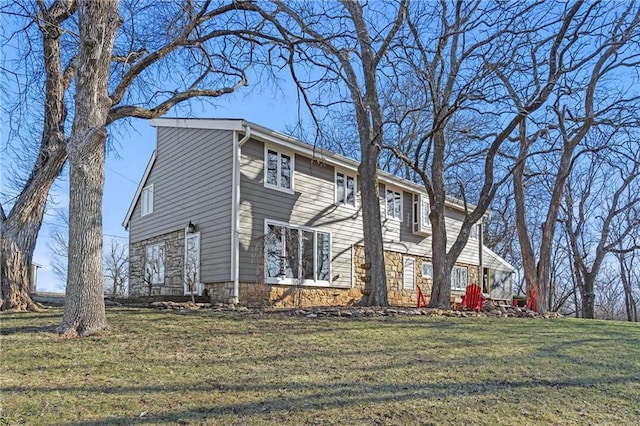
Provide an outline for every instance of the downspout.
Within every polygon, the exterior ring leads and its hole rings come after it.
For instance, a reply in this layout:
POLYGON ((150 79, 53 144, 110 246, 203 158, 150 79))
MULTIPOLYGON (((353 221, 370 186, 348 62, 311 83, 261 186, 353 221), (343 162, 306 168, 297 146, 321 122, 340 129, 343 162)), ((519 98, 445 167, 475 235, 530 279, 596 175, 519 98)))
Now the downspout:
POLYGON ((234 141, 233 160, 233 179, 232 222, 232 243, 231 272, 233 284, 233 293, 232 304, 239 304, 239 265, 240 243, 239 239, 240 219, 239 211, 240 205, 240 162, 241 148, 249 139, 251 135, 251 130, 249 126, 245 124, 245 136, 240 140, 236 142, 238 133, 234 131, 234 141))

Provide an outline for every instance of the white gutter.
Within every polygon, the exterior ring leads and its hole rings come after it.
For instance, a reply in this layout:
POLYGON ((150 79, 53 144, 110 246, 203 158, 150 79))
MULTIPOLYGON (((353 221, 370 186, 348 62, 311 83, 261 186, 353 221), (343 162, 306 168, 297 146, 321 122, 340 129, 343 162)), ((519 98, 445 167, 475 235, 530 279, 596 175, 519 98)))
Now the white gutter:
POLYGON ((231 279, 233 282, 233 297, 232 304, 239 304, 239 263, 240 243, 239 239, 240 217, 239 213, 240 203, 240 161, 241 147, 248 141, 251 136, 251 128, 246 124, 244 125, 245 135, 241 140, 237 141, 238 133, 234 132, 233 160, 232 171, 232 204, 231 243, 232 247, 231 266, 231 279))

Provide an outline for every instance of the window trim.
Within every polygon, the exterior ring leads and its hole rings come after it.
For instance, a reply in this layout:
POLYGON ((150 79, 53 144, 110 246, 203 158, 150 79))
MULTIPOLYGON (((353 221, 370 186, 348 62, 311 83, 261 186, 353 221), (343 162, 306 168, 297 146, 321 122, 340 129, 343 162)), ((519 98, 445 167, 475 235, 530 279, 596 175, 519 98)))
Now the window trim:
POLYGON ((270 284, 301 286, 330 287, 335 287, 332 285, 333 259, 333 237, 332 232, 322 229, 305 226, 298 226, 290 223, 264 218, 264 236, 268 235, 269 231, 269 225, 282 227, 290 229, 294 229, 298 231, 298 268, 301 268, 302 256, 302 240, 301 236, 303 231, 314 232, 314 279, 286 278, 268 277, 266 244, 264 245, 263 262, 264 260, 263 274, 265 283, 270 284), (329 270, 328 272, 329 280, 316 280, 317 270, 317 233, 329 234, 329 270))
POLYGON ((460 291, 465 291, 465 290, 468 285, 469 278, 468 277, 468 268, 469 267, 465 266, 454 265, 451 271, 450 284, 450 286, 451 290, 460 291), (454 287, 454 272, 456 269, 465 271, 466 281, 462 287, 454 287))
POLYGON ((422 262, 421 275, 423 279, 433 279, 433 263, 429 261, 425 261, 423 260, 422 262), (426 273, 425 275, 425 267, 426 265, 430 265, 431 273, 427 275, 426 273))
POLYGON ((354 209, 358 208, 357 207, 357 192, 358 190, 357 175, 352 174, 341 170, 336 169, 334 175, 334 201, 336 206, 342 206, 354 209), (345 196, 343 201, 338 201, 338 175, 340 174, 344 177, 345 187, 345 196), (347 183, 349 178, 353 179, 353 204, 346 203, 346 190, 348 186, 347 183))
POLYGON ((402 286, 402 290, 416 290, 416 259, 411 256, 402 256, 403 267, 402 286), (407 260, 411 262, 413 266, 413 275, 412 279, 411 286, 407 287, 406 277, 407 277, 405 269, 407 265, 406 264, 407 260))
POLYGON ((469 233, 469 239, 474 240, 478 240, 478 239, 480 232, 480 224, 478 223, 474 223, 471 227, 469 233))
POLYGON ((188 258, 187 245, 189 238, 197 238, 196 268, 197 280, 196 286, 196 290, 194 294, 201 295, 201 243, 200 232, 188 233, 185 229, 184 250, 183 277, 183 283, 184 295, 190 295, 193 293, 187 287, 188 280, 187 275, 187 256, 188 258))
MULTIPOLYGON (((149 256, 147 254, 149 249, 154 249, 152 248, 158 247, 158 249, 163 249, 162 268, 162 277, 155 282, 152 275, 151 286, 161 286, 165 284, 166 278, 165 274, 166 264, 165 266, 166 255, 165 242, 158 242, 160 243, 149 244, 145 246, 144 258, 143 267, 143 280, 145 284, 149 284, 146 282, 147 266, 147 261, 149 260, 149 256)), ((158 273, 159 276, 159 270, 158 273)))
POLYGON ((141 195, 141 217, 143 217, 152 214, 154 210, 154 184, 149 184, 143 188, 141 195), (146 194, 150 194, 150 201, 149 201, 146 194))
POLYGON ((295 153, 270 146, 270 145, 264 143, 264 156, 263 160, 264 164, 264 171, 263 175, 264 187, 290 194, 294 194, 295 157, 295 153), (282 154, 290 158, 290 188, 280 186, 281 182, 281 168, 282 154), (275 152, 277 155, 276 185, 268 183, 268 159, 269 151, 275 152))
MULTIPOLYGON (((396 220, 402 222, 404 207, 403 196, 404 194, 402 189, 392 187, 388 185, 385 185, 384 199, 385 215, 386 218, 396 220), (387 195, 388 192, 393 192, 394 195, 399 194, 400 207, 399 217, 389 216, 388 204, 387 195)), ((394 212, 395 210, 395 202, 394 203, 394 212)), ((395 200, 395 196, 394 199, 395 200)))

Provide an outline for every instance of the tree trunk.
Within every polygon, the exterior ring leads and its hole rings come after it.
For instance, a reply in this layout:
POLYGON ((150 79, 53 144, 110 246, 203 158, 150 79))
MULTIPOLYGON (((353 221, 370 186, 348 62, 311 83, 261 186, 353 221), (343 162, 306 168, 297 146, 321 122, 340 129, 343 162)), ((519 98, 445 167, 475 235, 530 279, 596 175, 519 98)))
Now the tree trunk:
POLYGON ((625 309, 628 322, 638 322, 636 302, 633 296, 633 292, 630 277, 629 271, 625 263, 625 259, 624 254, 618 254, 617 256, 620 266, 620 276, 624 291, 625 303, 625 309))
POLYGON ((103 291, 103 279, 102 200, 104 181, 104 169, 107 115, 111 106, 108 90, 111 57, 116 32, 121 22, 118 12, 118 0, 95 1, 85 0, 78 3, 80 35, 80 46, 76 81, 75 112, 72 133, 68 145, 70 173, 69 230, 69 250, 68 273, 64 314, 62 323, 57 330, 63 336, 87 336, 107 328, 103 291))
POLYGON ((377 155, 375 162, 371 157, 367 162, 363 161, 359 168, 362 205, 364 247, 365 261, 370 267, 368 271, 368 287, 370 291, 367 302, 370 306, 388 306, 387 289, 381 221, 378 184, 377 177, 377 155))
POLYGON ((0 310, 25 310, 38 311, 42 310, 32 301, 29 291, 32 259, 36 244, 37 236, 42 224, 48 193, 53 183, 62 170, 67 157, 65 149, 64 124, 66 113, 64 102, 64 92, 67 86, 69 77, 64 75, 60 58, 60 23, 73 13, 76 5, 60 2, 52 5, 50 9, 42 15, 42 29, 45 76, 45 84, 42 139, 35 165, 25 185, 2 227, 0 247, 0 310))
POLYGON ((591 274, 584 276, 583 280, 583 284, 579 287, 581 291, 582 308, 583 318, 586 319, 595 319, 595 314, 594 307, 595 301, 594 284, 596 276, 591 274))
POLYGON ((45 129, 45 133, 37 162, 32 174, 8 216, 2 226, 2 232, 0 248, 1 255, 0 264, 1 297, 0 310, 38 311, 42 310, 32 301, 30 294, 30 284, 32 259, 36 244, 38 233, 42 224, 49 189, 61 171, 66 159, 66 153, 63 140, 60 134, 55 131, 53 135, 45 129))
POLYGON ((446 309, 451 309, 451 271, 453 265, 449 266, 447 258, 446 247, 447 239, 445 223, 444 208, 440 209, 436 207, 436 209, 431 209, 430 218, 433 233, 432 238, 432 252, 433 282, 431 296, 428 306, 431 308, 446 309))

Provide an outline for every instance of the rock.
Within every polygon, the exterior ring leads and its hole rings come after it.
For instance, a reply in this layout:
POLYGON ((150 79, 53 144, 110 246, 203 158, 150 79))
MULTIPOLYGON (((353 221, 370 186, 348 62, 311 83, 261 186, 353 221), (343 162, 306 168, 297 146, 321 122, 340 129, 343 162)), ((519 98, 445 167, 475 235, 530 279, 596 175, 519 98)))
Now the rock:
POLYGON ((318 317, 318 315, 314 313, 310 313, 304 316, 307 318, 314 319, 318 317))

